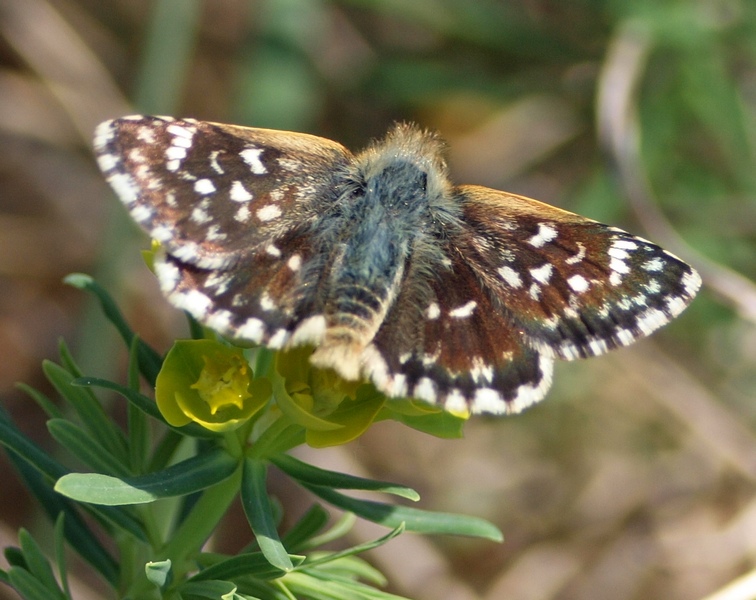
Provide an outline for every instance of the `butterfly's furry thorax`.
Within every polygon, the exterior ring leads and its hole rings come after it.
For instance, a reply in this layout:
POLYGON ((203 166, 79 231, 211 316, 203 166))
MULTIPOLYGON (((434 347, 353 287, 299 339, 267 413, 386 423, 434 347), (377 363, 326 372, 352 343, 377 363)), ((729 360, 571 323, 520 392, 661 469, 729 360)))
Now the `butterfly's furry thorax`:
POLYGON ((313 235, 324 236, 322 253, 330 256, 324 304, 331 317, 331 324, 313 358, 314 364, 337 369, 345 378, 358 378, 361 368, 360 356, 377 332, 401 285, 412 288, 406 293, 415 300, 406 310, 413 312, 416 320, 422 320, 422 309, 429 294, 428 275, 445 271, 446 241, 459 227, 459 206, 454 200, 443 155, 444 145, 437 135, 408 124, 398 124, 385 138, 358 155, 336 175, 335 189, 339 191, 339 198, 332 208, 337 214, 326 212, 314 227, 313 235), (406 271, 411 258, 415 265, 411 272, 406 271), (422 264, 422 277, 417 269, 422 264))
POLYGON ((156 262, 158 281, 169 300, 221 334, 278 348, 313 344, 312 362, 350 379, 369 378, 388 396, 417 398, 458 411, 513 413, 543 398, 550 384, 554 360, 595 356, 645 337, 680 314, 695 295, 702 281, 689 265, 647 240, 531 199, 483 187, 449 183, 442 139, 413 125, 398 124, 386 136, 355 155, 336 142, 311 135, 163 117, 132 116, 100 124, 94 137, 99 166, 133 217, 165 249, 156 262))

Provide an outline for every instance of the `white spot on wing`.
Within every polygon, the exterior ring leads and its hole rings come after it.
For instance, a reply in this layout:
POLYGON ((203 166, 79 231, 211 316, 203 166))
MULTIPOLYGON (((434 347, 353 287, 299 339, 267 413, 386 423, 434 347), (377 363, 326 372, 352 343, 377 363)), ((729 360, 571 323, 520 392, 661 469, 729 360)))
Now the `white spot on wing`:
POLYGON ((565 264, 575 264, 581 262, 585 258, 586 254, 586 248, 579 240, 576 244, 578 248, 578 252, 565 260, 565 264))
POLYGON ((234 216, 234 219, 240 222, 246 222, 250 218, 251 214, 248 205, 242 205, 237 211, 234 216))
POLYGON ((270 296, 265 290, 261 295, 259 301, 260 306, 264 311, 268 311, 275 310, 277 306, 276 304, 270 296))
POLYGON ((227 239, 227 234, 221 231, 219 223, 214 223, 207 229, 206 237, 208 241, 219 241, 227 239))
POLYGON ((695 271, 693 270, 684 274, 682 281, 683 285, 685 288, 686 293, 692 297, 696 294, 701 285, 702 281, 700 275, 695 271))
POLYGON ((107 153, 105 154, 100 154, 97 158, 98 165, 101 171, 106 172, 116 167, 120 159, 116 156, 112 154, 107 153))
POLYGON ((608 347, 605 340, 598 338, 594 338, 589 341, 588 345, 592 354, 597 355, 603 354, 608 351, 608 347))
POLYGON ((175 137, 172 142, 173 147, 179 147, 187 149, 191 147, 192 143, 192 140, 187 138, 181 137, 175 137))
POLYGON ((293 254, 287 262, 287 266, 294 272, 298 271, 301 267, 302 260, 300 254, 293 254))
POLYGON ((426 310, 426 317, 430 320, 434 320, 439 317, 441 312, 438 303, 432 301, 428 306, 426 310))
POLYGON ((240 153, 240 155, 244 161, 248 164, 252 173, 259 175, 267 174, 267 170, 261 160, 262 149, 256 148, 247 148, 240 153))
POLYGON ((660 310, 653 308, 647 309, 637 317, 637 326, 644 334, 648 335, 668 322, 669 320, 665 314, 660 310))
POLYGON ((473 312, 477 305, 477 301, 471 300, 465 304, 455 308, 449 311, 449 316, 453 318, 467 318, 471 316, 473 312))
POLYGON ((178 284, 181 277, 179 269, 174 264, 161 260, 156 260, 154 263, 155 272, 159 280, 161 289, 166 292, 170 292, 174 290, 178 284))
POLYGON ((656 257, 648 261, 642 265, 643 269, 649 272, 657 272, 662 270, 664 266, 664 262, 660 257, 656 257))
POLYGON ((249 340, 253 342, 258 343, 262 340, 264 332, 264 324, 260 319, 254 318, 248 318, 243 325, 236 330, 235 337, 249 340))
POLYGON ((288 340, 289 336, 289 332, 283 328, 276 331, 266 344, 269 348, 276 349, 281 349, 288 340))
POLYGON ((467 413, 469 410, 464 396, 458 388, 453 388, 446 397, 444 401, 444 406, 445 410, 455 413, 467 413))
POLYGON ((207 211, 207 207, 200 204, 194 207, 190 216, 191 220, 199 224, 203 224, 209 222, 211 219, 207 211))
POLYGON ((629 265, 622 260, 614 257, 610 261, 609 266, 612 271, 621 275, 629 273, 630 269, 629 265))
POLYGON ((177 124, 172 124, 166 127, 166 131, 171 134, 175 136, 180 137, 191 140, 194 134, 194 130, 185 127, 177 124))
POLYGON ((519 273, 515 269, 505 266, 498 269, 498 273, 507 284, 514 288, 520 288, 523 284, 522 279, 519 273))
POLYGON ((244 187, 241 181, 235 180, 232 184, 230 191, 230 197, 232 201, 239 202, 247 202, 253 198, 252 194, 244 187))
POLYGON ((174 232, 172 228, 166 225, 162 224, 156 226, 152 228, 150 232, 150 236, 157 241, 162 243, 166 242, 170 240, 174 237, 174 232))
POLYGON ((256 211, 257 218, 261 221, 268 221, 273 220, 277 218, 282 214, 281 210, 278 206, 274 205, 265 205, 256 211))
POLYGON ((586 291, 589 287, 589 283, 587 279, 580 274, 576 274, 567 279, 568 284, 576 293, 582 293, 586 291))
POLYGON ((195 191, 199 194, 206 195, 214 193, 216 191, 216 187, 210 179, 200 179, 195 182, 194 187, 195 191))
POLYGON ((109 142, 113 140, 115 135, 115 129, 114 122, 111 120, 100 123, 95 130, 94 141, 94 145, 99 151, 105 148, 109 142))
POLYGON ((206 295, 196 290, 189 290, 185 292, 171 294, 169 298, 176 307, 187 311, 198 319, 203 320, 212 305, 211 299, 206 295))
POLYGON ((627 250, 617 247, 617 242, 615 242, 609 249, 607 252, 608 255, 619 260, 623 261, 629 258, 629 254, 627 250))
POLYGON ((538 223, 538 232, 532 237, 528 239, 528 243, 537 248, 541 248, 547 243, 557 238, 558 234, 557 230, 551 225, 544 223, 538 223))
POLYGON ((547 283, 551 277, 553 270, 553 265, 549 263, 545 263, 537 268, 530 269, 530 273, 533 278, 537 281, 543 284, 547 283))
POLYGON ((427 377, 422 377, 415 386, 412 393, 412 396, 418 399, 426 401, 430 403, 435 403, 436 399, 436 393, 435 386, 431 379, 427 377))
POLYGON ((667 309, 669 313, 672 317, 676 317, 683 312, 687 305, 687 304, 681 297, 677 296, 671 296, 666 299, 667 309))
POLYGON ((216 150, 210 153, 209 159, 210 165, 215 172, 219 174, 223 174, 224 172, 223 168, 219 165, 218 158, 220 151, 216 150))
POLYGON ((224 333, 229 331, 233 315, 230 311, 224 310, 220 310, 211 314, 207 317, 206 324, 210 329, 224 333))
POLYGON ((109 182, 123 203, 127 204, 131 204, 137 200, 139 189, 131 176, 126 173, 114 173, 107 178, 109 182))
POLYGON ((637 243, 631 240, 623 239, 619 239, 614 241, 612 245, 617 248, 628 250, 634 250, 639 247, 637 243))
POLYGON ((630 344, 635 341, 636 337, 631 331, 624 328, 620 328, 614 332, 614 337, 621 345, 626 346, 630 344))
POLYGON ((131 215, 137 222, 142 223, 149 221, 154 215, 154 210, 151 206, 143 205, 138 205, 133 207, 133 208, 130 212, 131 215))

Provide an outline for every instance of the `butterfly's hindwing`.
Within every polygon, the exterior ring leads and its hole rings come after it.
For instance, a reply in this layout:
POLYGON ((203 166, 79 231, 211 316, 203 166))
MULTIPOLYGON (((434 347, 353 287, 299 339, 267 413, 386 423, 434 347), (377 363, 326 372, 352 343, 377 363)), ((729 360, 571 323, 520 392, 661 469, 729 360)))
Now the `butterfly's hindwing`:
POLYGON ((441 405, 450 410, 470 409, 474 412, 503 413, 517 412, 542 398, 551 384, 553 360, 525 343, 522 332, 512 327, 502 312, 495 307, 490 297, 484 293, 472 269, 459 255, 450 267, 437 272, 428 290, 417 290, 413 285, 406 282, 395 304, 366 354, 367 367, 377 365, 376 385, 391 395, 416 397, 441 405))
POLYGON ((317 344, 323 337, 325 320, 322 314, 322 305, 317 289, 321 265, 308 235, 300 232, 293 233, 271 242, 263 250, 246 252, 231 268, 205 269, 182 261, 171 255, 163 252, 156 262, 156 272, 163 292, 174 305, 185 310, 202 323, 224 335, 280 349, 294 338, 299 343, 317 344))
POLYGON ((623 346, 648 335, 677 316, 695 295, 700 285, 700 277, 688 265, 656 245, 628 233, 530 199, 474 186, 461 186, 459 191, 468 233, 460 250, 476 271, 478 278, 498 305, 498 310, 508 314, 511 325, 524 331, 529 343, 545 354, 569 360, 601 354, 612 348, 623 346))

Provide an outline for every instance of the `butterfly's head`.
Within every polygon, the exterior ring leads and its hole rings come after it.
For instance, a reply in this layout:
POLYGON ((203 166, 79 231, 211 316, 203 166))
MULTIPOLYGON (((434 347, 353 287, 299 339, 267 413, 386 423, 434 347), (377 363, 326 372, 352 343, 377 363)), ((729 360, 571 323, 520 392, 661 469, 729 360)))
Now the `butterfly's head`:
POLYGON ((377 194, 388 204, 422 198, 432 206, 450 195, 451 185, 448 178, 448 170, 444 156, 445 144, 436 133, 421 129, 414 124, 397 123, 383 139, 377 141, 356 157, 355 164, 358 178, 363 182, 368 193, 377 194))

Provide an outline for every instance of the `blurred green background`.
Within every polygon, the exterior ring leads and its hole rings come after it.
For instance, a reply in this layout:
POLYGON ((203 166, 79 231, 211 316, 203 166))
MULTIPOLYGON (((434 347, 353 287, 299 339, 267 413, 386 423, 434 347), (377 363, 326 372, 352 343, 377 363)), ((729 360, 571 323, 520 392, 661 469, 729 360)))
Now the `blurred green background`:
MULTIPOLYGON (((162 351, 185 330, 182 316, 167 305, 137 253, 148 241, 130 222, 99 174, 91 154, 91 132, 101 120, 139 111, 316 133, 358 149, 397 120, 411 120, 440 131, 450 144, 449 160, 455 181, 508 189, 647 236, 700 267, 706 286, 690 310, 652 339, 602 358, 558 366, 553 390, 545 402, 515 418, 472 418, 463 440, 440 441, 392 424, 378 424, 362 439, 343 448, 307 454, 315 464, 408 484, 422 492, 422 507, 484 516, 502 527, 505 544, 405 535, 369 556, 392 580, 392 591, 419 599, 691 600, 708 597, 756 566, 756 197, 756 5, 752 0, 350 0, 0 0, 0 393, 4 407, 46 447, 51 447, 40 411, 12 385, 21 380, 49 391, 41 377, 40 360, 55 357, 58 337, 65 336, 90 375, 123 378, 124 355, 88 298, 60 283, 66 273, 84 270, 112 288, 139 334, 162 351)), ((10 474, 0 488, 1 545, 15 543, 20 524, 39 532, 45 524, 10 474)), ((272 480, 285 509, 295 517, 310 500, 304 493, 272 480)), ((244 546, 232 524, 214 543, 225 549, 244 546)), ((82 571, 78 598, 97 598, 97 584, 82 571)), ((372 527, 358 527, 354 539, 375 535, 372 527)))

